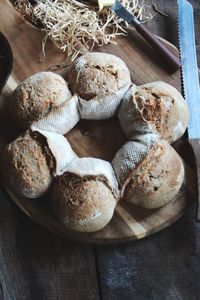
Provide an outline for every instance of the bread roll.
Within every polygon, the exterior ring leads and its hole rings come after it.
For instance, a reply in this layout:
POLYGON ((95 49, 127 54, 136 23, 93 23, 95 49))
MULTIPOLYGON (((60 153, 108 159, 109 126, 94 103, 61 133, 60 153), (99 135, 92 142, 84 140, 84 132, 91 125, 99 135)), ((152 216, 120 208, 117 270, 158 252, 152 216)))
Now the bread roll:
POLYGON ((153 130, 157 131, 160 135, 160 137, 166 140, 170 143, 174 142, 183 135, 185 131, 188 124, 189 113, 186 102, 183 98, 181 94, 172 86, 166 83, 162 82, 154 82, 145 84, 133 89, 131 95, 128 91, 128 96, 126 95, 125 99, 120 107, 119 113, 119 117, 120 123, 126 135, 129 136, 133 133, 137 124, 137 120, 135 114, 136 110, 139 110, 143 119, 147 121, 153 130))
POLYGON ((55 108, 62 104, 71 97, 71 93, 68 88, 68 86, 64 79, 61 76, 51 72, 41 72, 33 75, 22 82, 18 86, 13 93, 10 103, 10 110, 12 118, 17 121, 19 125, 23 128, 25 128, 30 125, 34 121, 40 119, 45 116, 55 108))
POLYGON ((118 182, 113 168, 110 162, 100 159, 88 157, 84 157, 82 158, 76 158, 71 161, 66 167, 63 171, 75 174, 81 177, 88 176, 104 177, 107 181, 109 186, 116 198, 120 197, 119 196, 118 182))
POLYGON ((6 183, 18 194, 25 197, 32 198, 40 197, 47 192, 54 177, 64 174, 64 169, 77 157, 65 137, 61 135, 40 130, 41 131, 32 132, 28 131, 19 137, 5 148, 1 157, 1 172, 6 183))
POLYGON ((84 55, 75 61, 71 68, 68 78, 69 83, 71 88, 73 92, 78 94, 82 99, 89 100, 99 95, 111 92, 116 92, 127 84, 127 82, 130 83, 130 74, 128 69, 125 63, 119 58, 113 55, 105 53, 92 52, 84 55))
POLYGON ((66 227, 76 231, 86 232, 90 232, 99 230, 105 226, 109 222, 112 217, 119 195, 118 185, 113 168, 109 162, 99 159, 87 157, 89 158, 75 158, 66 168, 66 172, 61 176, 57 180, 53 186, 52 195, 52 201, 53 209, 58 220, 66 227))
POLYGON ((121 189, 123 189, 129 175, 141 162, 148 154, 151 150, 152 147, 156 144, 159 139, 158 135, 153 132, 149 132, 141 135, 139 134, 135 135, 133 139, 126 142, 118 151, 114 157, 111 163, 113 167, 119 184, 121 189))
POLYGON ((60 223, 62 223, 65 227, 75 231, 84 232, 92 232, 97 231, 105 227, 112 218, 117 201, 112 192, 105 177, 101 176, 82 176, 67 172, 58 178, 53 186, 51 198, 52 200, 52 205, 54 213, 60 223))
POLYGON ((129 178, 127 181, 127 185, 124 191, 124 200, 136 204, 145 208, 151 209, 160 207, 170 202, 178 193, 182 185, 184 177, 184 168, 181 160, 179 156, 173 148, 164 140, 160 140, 151 150, 149 153, 133 171, 129 174, 129 178))
POLYGON ((125 63, 119 58, 113 55, 105 53, 92 52, 84 55, 77 59, 72 65, 68 73, 67 77, 71 90, 79 96, 79 111, 82 119, 106 119, 114 116, 124 94, 131 84, 130 73, 125 63))
POLYGON ((50 186, 52 182, 52 177, 51 173, 55 168, 55 161, 49 149, 42 138, 36 134, 32 135, 28 132, 24 133, 26 134, 20 136, 14 141, 7 146, 4 150, 1 157, 1 172, 5 181, 10 187, 11 189, 19 195, 30 198, 34 198, 38 197, 42 195, 47 191, 50 186))

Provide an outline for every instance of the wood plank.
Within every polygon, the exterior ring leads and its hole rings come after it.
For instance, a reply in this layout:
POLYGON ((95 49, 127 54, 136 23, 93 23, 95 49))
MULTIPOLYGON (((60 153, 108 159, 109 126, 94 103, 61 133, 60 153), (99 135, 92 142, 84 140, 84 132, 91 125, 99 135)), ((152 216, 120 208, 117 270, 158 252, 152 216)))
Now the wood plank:
MULTIPOLYGON (((200 4, 199 2, 197 6, 197 2, 196 4, 194 7, 194 14, 195 26, 196 24, 195 28, 196 40, 197 58, 198 66, 200 66, 200 37, 199 39, 200 35, 200 4)), ((192 3, 194 2, 193 0, 192 3)), ((198 1, 194 1, 196 2, 198 1)))
MULTIPOLYGON (((198 278, 200 277, 200 224, 195 222, 195 212, 196 208, 194 205, 183 218, 165 230, 152 236, 139 241, 119 245, 101 246, 96 246, 97 259, 99 270, 99 275, 101 290, 101 299, 106 300, 127 300, 131 299, 144 300, 194 300, 200 299, 200 287, 198 278)), ((149 24, 151 28, 162 36, 166 38, 168 27, 164 25, 160 26, 160 22, 157 18, 149 24)), ((170 14, 174 14, 176 4, 174 0, 166 1, 157 0, 158 6, 165 11, 166 6, 170 14)), ((191 1, 195 6, 195 14, 199 16, 198 21, 195 17, 196 32, 200 32, 200 11, 199 13, 200 3, 196 0, 191 1)), ((198 57, 200 63, 200 52, 197 51, 198 57)), ((175 28, 170 32, 172 33, 177 30, 175 28)), ((197 48, 200 40, 198 39, 197 48)))
POLYGON ((156 15, 153 20, 150 21, 152 22, 147 22, 146 25, 150 30, 159 36, 163 37, 164 38, 173 44, 174 44, 177 48, 179 44, 178 41, 178 37, 177 16, 177 4, 175 0, 166 1, 164 0, 152 0, 148 1, 148 5, 151 5, 156 4, 157 8, 162 12, 163 12, 168 15, 166 17, 158 13, 156 15))
POLYGON ((0 187, 0 198, 1 202, 0 219, 0 299, 7 300, 25 300, 29 299, 40 300, 44 299, 53 300, 64 300, 68 299, 83 300, 99 299, 98 286, 95 265, 95 259, 92 245, 88 246, 80 243, 75 243, 52 234, 50 232, 35 224, 18 209, 15 205, 8 197, 4 190, 0 187))
POLYGON ((144 300, 148 299, 151 300, 194 300, 199 299, 200 293, 200 287, 198 279, 200 275, 200 262, 199 258, 200 252, 200 241, 199 237, 200 225, 195 222, 194 208, 184 218, 169 228, 157 234, 139 241, 119 245, 101 246, 96 246, 98 261, 101 290, 101 299, 106 300, 127 300, 131 299, 144 300))

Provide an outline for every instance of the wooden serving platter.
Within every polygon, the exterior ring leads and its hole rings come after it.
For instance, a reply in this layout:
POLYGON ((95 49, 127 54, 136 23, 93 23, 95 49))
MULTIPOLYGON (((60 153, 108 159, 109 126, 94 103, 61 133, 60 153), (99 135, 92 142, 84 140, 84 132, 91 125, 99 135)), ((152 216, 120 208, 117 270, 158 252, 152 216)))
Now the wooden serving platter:
MULTIPOLYGON (((195 177, 191 168, 192 164, 189 160, 192 156, 190 148, 185 137, 174 143, 175 149, 179 152, 184 161, 186 172, 184 183, 178 195, 167 205, 161 208, 152 210, 146 210, 131 204, 120 201, 116 208, 114 216, 109 224, 101 231, 94 233, 79 233, 64 229, 55 219, 51 210, 49 198, 48 197, 32 200, 20 197, 14 194, 9 188, 5 186, 7 191, 15 203, 33 220, 55 233, 60 234, 66 237, 87 242, 100 243, 113 243, 142 238, 156 232, 168 226, 180 218, 194 201, 195 197, 195 177)), ((45 36, 42 32, 23 20, 9 3, 9 1, 0 1, 0 11, 1 29, 10 41, 13 50, 14 60, 12 75, 3 91, 0 100, 0 151, 8 143, 19 135, 20 130, 10 119, 7 110, 7 99, 17 83, 36 72, 44 70, 48 70, 51 66, 62 63, 65 57, 51 42, 48 42, 46 48, 46 58, 43 62, 39 62, 42 40, 45 36)), ((117 38, 117 46, 111 45, 98 48, 98 51, 112 53, 122 58, 127 64, 131 72, 133 82, 138 85, 153 81, 162 80, 174 86, 181 91, 180 71, 170 74, 163 63, 158 60, 157 56, 151 48, 132 30, 128 37, 121 37, 117 38)), ((89 156, 100 158, 110 161, 116 152, 125 143, 125 137, 116 119, 103 121, 82 121, 66 135, 74 150, 80 157, 89 156)), ((163 40, 168 47, 178 55, 178 51, 174 46, 163 40)), ((58 72, 65 76, 65 69, 58 72)))

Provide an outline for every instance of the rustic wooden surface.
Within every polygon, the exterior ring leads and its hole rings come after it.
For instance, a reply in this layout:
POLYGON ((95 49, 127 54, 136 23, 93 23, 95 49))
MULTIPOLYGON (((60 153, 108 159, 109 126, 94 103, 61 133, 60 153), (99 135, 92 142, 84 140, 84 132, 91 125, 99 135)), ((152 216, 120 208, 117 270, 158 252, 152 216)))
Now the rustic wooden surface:
MULTIPOLYGON (((0 214, 0 299, 77 299, 137 299, 141 300, 174 299, 200 299, 200 287, 199 283, 200 271, 200 225, 195 223, 194 216, 195 206, 191 209, 183 219, 164 231, 153 236, 140 241, 120 245, 104 246, 90 246, 65 240, 50 233, 28 219, 9 199, 1 187, 0 192, 1 205, 0 214)), ((156 0, 157 5, 169 14, 168 18, 158 16, 149 25, 155 32, 173 42, 176 41, 176 11, 175 1, 166 1, 156 0)), ((197 1, 191 1, 195 6, 197 33, 199 34, 200 5, 197 1)), ((197 52, 199 53, 200 45, 197 43, 197 52)), ((200 63, 200 54, 198 58, 200 63)))
MULTIPOLYGON (((185 176, 184 183, 179 193, 169 204, 161 208, 153 210, 147 210, 137 206, 120 201, 117 206, 113 217, 111 221, 103 230, 93 233, 81 233, 65 229, 53 216, 48 195, 45 199, 27 199, 14 194, 5 186, 10 196, 21 209, 31 218, 51 231, 72 239, 86 242, 103 244, 106 243, 118 243, 130 240, 139 239, 143 238, 160 230, 168 226, 180 218, 192 203, 195 198, 195 178, 191 169, 185 164, 185 176)), ((41 48, 41 32, 32 27, 27 23, 22 23, 21 18, 11 6, 5 3, 1 8, 0 16, 4 33, 10 41, 14 56, 14 60, 12 76, 18 82, 25 79, 28 76, 36 72, 47 69, 50 64, 54 65, 58 61, 63 59, 63 54, 56 50, 53 44, 49 44, 46 48, 46 55, 52 59, 47 59, 42 63, 38 62, 39 51, 34 50, 41 48), (26 57, 20 55, 22 45, 27 52, 26 57), (35 41, 33 47, 32 40, 33 36, 35 41), (13 24, 18 24, 14 28, 13 24)), ((171 84, 181 91, 180 70, 172 74, 165 69, 162 59, 158 59, 156 54, 136 32, 132 30, 129 37, 123 37, 117 38, 117 47, 112 45, 101 47, 100 51, 114 54, 122 58, 127 64, 129 68, 133 82, 140 85, 150 81, 162 80, 171 84)), ((104 121, 80 121, 66 136, 74 151, 81 157, 95 157, 111 161, 118 150, 125 143, 126 139, 116 119, 104 121), (83 132, 87 132, 86 136, 83 132)), ((0 104, 0 124, 2 129, 0 131, 0 151, 4 144, 7 144, 8 139, 13 140, 15 134, 20 134, 14 130, 18 127, 12 121, 7 113, 7 105, 8 99, 7 90, 13 91, 16 86, 9 79, 4 90, 1 95, 0 104), (10 129, 10 133, 5 128, 10 129)), ((184 147, 183 160, 186 156, 186 151, 189 146, 183 137, 182 142, 176 143, 175 148, 179 153, 184 147)), ((170 50, 178 55, 178 51, 170 44, 163 39, 162 43, 167 46, 170 50)), ((65 77, 65 68, 59 72, 65 77)))

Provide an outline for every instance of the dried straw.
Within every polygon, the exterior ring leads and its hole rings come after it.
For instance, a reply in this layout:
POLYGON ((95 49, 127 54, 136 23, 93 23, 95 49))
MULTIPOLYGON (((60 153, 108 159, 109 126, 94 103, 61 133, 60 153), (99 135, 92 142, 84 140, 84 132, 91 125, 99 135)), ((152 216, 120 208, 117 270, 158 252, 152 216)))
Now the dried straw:
MULTIPOLYGON (((44 30, 47 36, 54 42, 57 47, 63 51, 66 51, 68 56, 71 56, 72 60, 73 60, 81 53, 92 50, 95 45, 101 46, 110 43, 115 43, 114 38, 118 35, 127 34, 123 26, 129 24, 124 24, 122 20, 115 15, 109 8, 104 8, 103 10, 99 11, 98 7, 91 2, 80 2, 76 0, 35 0, 36 5, 32 6, 28 0, 17 0, 14 4, 17 10, 24 16, 33 22, 34 24, 42 26, 42 30, 44 30), (81 43, 83 47, 79 47, 81 43)), ((144 0, 122 0, 123 5, 137 17, 141 21, 146 21, 153 18, 153 16, 150 12, 149 9, 144 0)), ((43 43, 43 55, 44 53, 44 49, 46 38, 43 43)))

